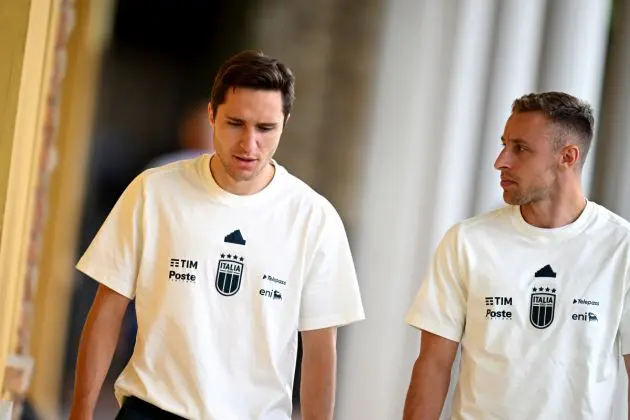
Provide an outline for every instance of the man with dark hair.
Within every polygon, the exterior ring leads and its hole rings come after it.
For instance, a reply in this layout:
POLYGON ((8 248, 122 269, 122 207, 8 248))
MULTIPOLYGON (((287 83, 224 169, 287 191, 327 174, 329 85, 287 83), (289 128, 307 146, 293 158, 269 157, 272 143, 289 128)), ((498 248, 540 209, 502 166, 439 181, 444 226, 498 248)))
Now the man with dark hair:
POLYGON ((303 419, 333 419, 336 363, 336 328, 365 318, 351 252, 341 218, 331 204, 273 160, 284 126, 288 121, 294 97, 294 76, 281 62, 260 53, 247 51, 230 58, 218 71, 208 108, 216 152, 142 172, 127 188, 76 267, 101 283, 82 335, 71 419, 90 419, 110 362, 126 307, 135 297, 138 326, 136 345, 130 361, 116 382, 116 396, 122 406, 117 419, 181 418, 192 419, 290 419, 298 330, 302 333, 303 355, 301 377, 303 419))
POLYGON ((461 343, 461 365, 452 411, 452 419, 502 419, 519 420, 542 419, 609 419, 612 415, 621 354, 629 366, 630 339, 630 224, 603 207, 585 198, 581 185, 581 171, 593 134, 594 117, 589 105, 566 93, 549 92, 523 96, 515 101, 501 139, 503 147, 495 163, 506 207, 456 223, 445 235, 436 250, 433 261, 408 313, 406 322, 421 330, 420 353, 414 365, 404 411, 404 420, 437 420, 440 416, 450 383, 452 363, 461 343))

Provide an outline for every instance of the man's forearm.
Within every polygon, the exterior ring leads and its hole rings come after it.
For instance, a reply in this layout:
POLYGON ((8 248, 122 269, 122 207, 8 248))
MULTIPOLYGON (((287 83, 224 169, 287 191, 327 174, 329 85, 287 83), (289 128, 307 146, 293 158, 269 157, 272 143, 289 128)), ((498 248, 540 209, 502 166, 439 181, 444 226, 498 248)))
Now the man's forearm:
POLYGON ((301 415, 303 420, 332 420, 335 400, 336 362, 336 352, 333 350, 303 355, 301 377, 301 415))
POLYGON ((87 420, 92 418, 94 409, 104 381, 110 366, 117 343, 121 327, 122 318, 114 317, 103 314, 96 314, 91 311, 84 327, 79 348, 74 387, 74 395, 71 416, 71 420, 87 420))
POLYGON ((405 403, 403 420, 438 420, 442 411, 450 383, 450 378, 451 370, 447 367, 441 367, 432 363, 419 358, 414 365, 410 386, 405 403))

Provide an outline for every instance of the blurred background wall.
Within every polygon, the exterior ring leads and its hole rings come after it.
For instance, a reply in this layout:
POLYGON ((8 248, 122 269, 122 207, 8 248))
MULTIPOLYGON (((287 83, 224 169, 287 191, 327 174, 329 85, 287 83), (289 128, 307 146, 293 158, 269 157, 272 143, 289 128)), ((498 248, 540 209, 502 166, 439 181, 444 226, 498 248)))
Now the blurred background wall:
MULTIPOLYGON (((10 280, 17 285, 32 277, 32 287, 17 289, 24 337, 7 346, 12 354, 34 361, 35 369, 25 396, 27 403, 44 419, 62 418, 70 401, 78 338, 97 285, 72 268, 126 185, 155 158, 178 149, 178 128, 185 109, 208 98, 214 75, 221 62, 241 49, 260 49, 285 61, 297 78, 295 107, 276 157, 282 164, 328 198, 339 210, 349 233, 368 319, 339 332, 337 420, 375 420, 400 418, 412 365, 419 348, 419 333, 404 324, 403 317, 421 281, 434 248, 445 230, 458 220, 502 205, 498 177, 493 165, 512 100, 531 91, 562 90, 586 99, 596 108, 597 137, 583 174, 588 197, 630 218, 630 188, 625 181, 630 173, 630 80, 630 0, 345 0, 250 0, 72 1, 50 0, 52 23, 65 16, 69 24, 50 26, 53 34, 70 25, 69 37, 60 54, 48 53, 50 68, 60 68, 59 90, 42 87, 59 100, 45 104, 57 118, 35 126, 52 140, 33 152, 37 159, 44 189, 30 189, 33 198, 31 247, 37 250, 27 262, 36 269, 18 271, 10 280)), ((102 396, 97 418, 113 418, 115 408, 111 387, 133 347, 131 315, 102 396)), ((626 418, 626 380, 620 383, 617 419, 626 418)), ((1 253, 14 246, 3 239, 1 253)), ((3 116, 3 122, 16 120, 14 115, 3 116)), ((13 154, 11 165, 21 163, 13 154)))

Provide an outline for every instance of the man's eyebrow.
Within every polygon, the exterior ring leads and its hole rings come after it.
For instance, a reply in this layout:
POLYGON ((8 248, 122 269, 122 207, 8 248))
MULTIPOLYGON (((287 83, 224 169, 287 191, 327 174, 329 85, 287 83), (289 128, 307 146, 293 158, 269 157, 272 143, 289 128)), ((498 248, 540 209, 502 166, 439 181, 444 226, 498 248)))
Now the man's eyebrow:
MULTIPOLYGON (((512 138, 511 141, 512 143, 525 145, 529 144, 524 139, 516 138, 512 138)), ((501 136, 501 141, 502 143, 506 143, 504 136, 501 136)))
MULTIPOLYGON (((260 122, 255 124, 258 126, 269 127, 275 127, 279 125, 279 123, 277 122, 260 122)), ((226 116, 227 119, 233 122, 243 123, 246 122, 242 119, 236 117, 226 116)))

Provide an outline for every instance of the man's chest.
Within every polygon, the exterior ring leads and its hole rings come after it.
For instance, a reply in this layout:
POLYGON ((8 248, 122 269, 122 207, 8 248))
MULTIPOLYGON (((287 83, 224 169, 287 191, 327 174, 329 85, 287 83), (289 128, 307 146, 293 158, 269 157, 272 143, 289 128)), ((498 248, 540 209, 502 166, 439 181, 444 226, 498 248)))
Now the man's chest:
POLYGON ((272 316, 299 312, 300 297, 306 270, 309 262, 308 226, 297 219, 290 220, 263 213, 258 217, 234 214, 216 215, 205 220, 197 218, 195 222, 185 223, 166 218, 152 231, 153 241, 147 241, 145 256, 139 277, 139 285, 166 304, 176 304, 181 311, 181 302, 188 302, 189 307, 204 305, 210 311, 229 316, 237 316, 253 313, 272 316))
POLYGON ((539 345, 563 352, 579 346, 585 352, 592 350, 599 354, 611 350, 618 331, 624 299, 624 265, 622 259, 595 253, 586 258, 578 257, 579 253, 570 253, 571 249, 554 251, 534 251, 521 253, 519 258, 490 259, 481 257, 472 265, 468 278, 467 310, 465 339, 468 344, 500 353, 507 352, 525 357, 529 354, 539 354, 539 345))

